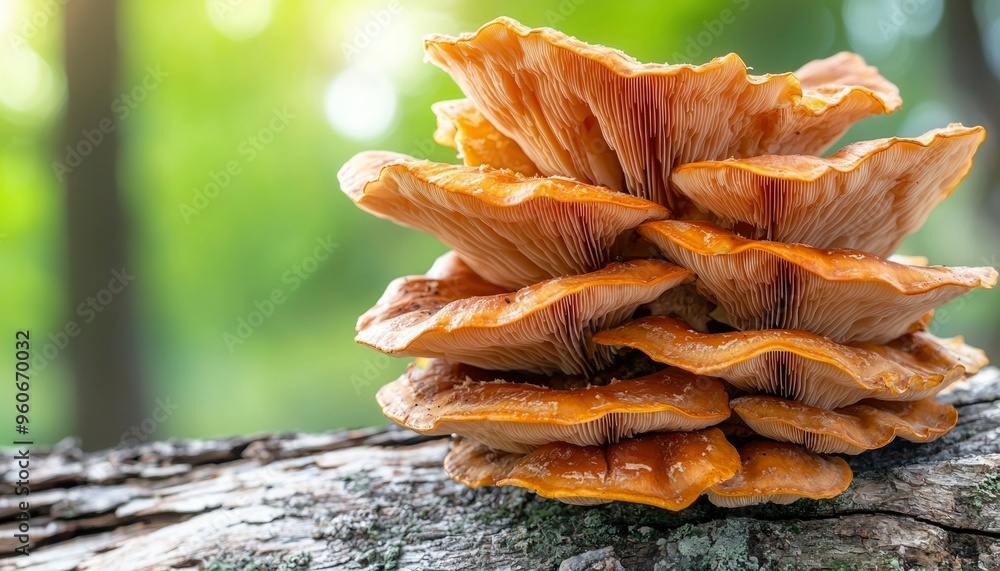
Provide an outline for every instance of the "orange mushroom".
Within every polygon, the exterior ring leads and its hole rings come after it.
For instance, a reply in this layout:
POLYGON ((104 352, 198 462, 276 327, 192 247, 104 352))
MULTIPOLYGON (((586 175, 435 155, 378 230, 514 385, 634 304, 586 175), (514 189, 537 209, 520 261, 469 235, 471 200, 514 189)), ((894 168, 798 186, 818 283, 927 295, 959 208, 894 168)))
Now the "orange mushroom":
POLYGON ((338 175, 343 192, 367 212, 432 234, 453 249, 425 275, 398 279, 358 322, 358 341, 390 354, 427 357, 377 393, 385 415, 425 435, 458 434, 444 465, 450 477, 469 486, 512 485, 572 503, 639 502, 677 511, 704 493, 722 507, 832 497, 844 491, 853 477, 844 459, 816 454, 795 443, 751 440, 737 453, 722 429, 742 441, 759 433, 825 450, 854 453, 886 444, 896 436, 924 442, 954 426, 955 409, 934 403, 932 395, 985 364, 985 356, 959 339, 938 339, 924 332, 937 306, 976 287, 993 288, 999 276, 993 268, 926 267, 926 258, 884 259, 965 176, 984 131, 955 124, 914 139, 885 139, 849 145, 829 158, 815 157, 864 116, 894 112, 901 104, 896 87, 855 54, 843 53, 808 63, 794 73, 754 76, 734 53, 701 65, 642 64, 618 51, 501 18, 460 37, 432 36, 425 41, 426 58, 452 75, 468 99, 437 103, 435 141, 455 148, 466 166, 437 164, 387 152, 360 153, 338 175), (745 392, 774 392, 797 401, 745 392))
POLYGON ((541 445, 558 441, 579 445, 599 445, 651 431, 690 431, 708 427, 729 418, 728 398, 722 381, 708 377, 697 377, 679 369, 667 369, 631 380, 613 380, 608 384, 561 390, 523 382, 523 375, 478 370, 433 359, 424 366, 411 366, 403 376, 379 389, 377 398, 383 414, 399 424, 426 435, 456 434, 473 439, 495 449, 518 453, 530 452, 541 445))
POLYGON ((769 155, 737 160, 707 161, 682 165, 674 171, 672 180, 678 190, 702 210, 713 213, 718 224, 747 238, 809 244, 818 248, 852 248, 883 256, 891 254, 906 236, 920 227, 934 207, 949 195, 971 168, 973 155, 985 136, 983 127, 967 128, 955 123, 946 128, 931 131, 916 139, 892 138, 855 143, 826 158, 807 155, 769 155))
POLYGON ((342 190, 362 209, 404 225, 428 232, 456 251, 475 272, 490 282, 513 290, 550 278, 598 270, 612 259, 619 235, 646 221, 666 218, 670 212, 657 204, 603 188, 583 184, 563 178, 527 178, 509 171, 432 163, 393 153, 363 152, 351 159, 339 172, 342 190))
POLYGON ((507 476, 495 482, 500 486, 512 485, 526 488, 542 496, 576 504, 590 505, 615 501, 624 501, 651 505, 670 510, 679 510, 689 506, 708 488, 734 476, 740 468, 739 454, 718 429, 711 428, 700 432, 672 433, 652 433, 602 446, 579 446, 563 443, 548 444, 521 458, 507 476))
POLYGON ((844 249, 824 250, 803 245, 743 239, 708 222, 664 220, 642 224, 637 231, 654 244, 672 261, 696 272, 699 289, 724 308, 732 325, 740 329, 802 329, 840 342, 859 341, 887 342, 912 330, 911 325, 929 310, 976 288, 993 288, 997 281, 997 272, 993 268, 937 267, 904 266, 860 251, 844 249))
POLYGON ((821 408, 830 409, 854 403, 866 398, 906 401, 918 400, 937 393, 961 378, 966 373, 974 373, 989 362, 982 351, 965 345, 961 338, 940 339, 923 332, 905 335, 884 345, 869 343, 842 345, 821 336, 802 331, 774 329, 753 331, 707 334, 697 332, 681 320, 657 316, 637 319, 618 327, 596 333, 593 341, 599 345, 624 346, 642 351, 654 360, 698 374, 720 377, 743 390, 769 392, 821 408))
POLYGON ((656 299, 670 287, 692 280, 691 272, 663 261, 646 259, 610 264, 597 272, 551 279, 515 292, 447 300, 440 296, 466 289, 450 280, 415 276, 394 282, 375 308, 359 321, 358 342, 392 355, 447 358, 486 369, 511 370, 519 369, 546 373, 561 372, 569 374, 596 372, 611 362, 616 349, 596 346, 591 340, 592 332, 616 325, 630 318, 638 306, 656 299))
POLYGON ((509 18, 498 18, 471 34, 454 37, 434 35, 425 40, 426 58, 449 73, 492 125, 516 142, 543 174, 568 176, 580 181, 607 186, 678 209, 683 202, 668 185, 673 167, 687 162, 774 153, 819 153, 838 139, 851 124, 869 115, 892 112, 901 105, 897 89, 856 55, 844 53, 806 65, 796 74, 753 76, 735 53, 701 65, 642 64, 617 50, 587 44, 549 28, 530 29, 509 18))
POLYGON ((852 470, 842 458, 816 454, 796 445, 762 440, 753 440, 743 445, 739 451, 742 467, 733 478, 711 486, 707 492, 709 502, 721 507, 734 508, 769 502, 779 504, 788 504, 802 498, 819 499, 829 499, 841 494, 847 489, 853 477, 852 470))
POLYGON ((476 441, 459 437, 455 439, 454 443, 444 460, 443 467, 448 476, 457 482, 472 488, 477 488, 495 484, 506 476, 524 455, 491 449, 487 446, 476 441))
POLYGON ((374 306, 359 317, 356 328, 359 331, 372 327, 378 324, 416 311, 435 312, 449 303, 460 299, 496 295, 507 293, 506 289, 486 281, 468 267, 455 252, 448 252, 437 259, 427 273, 421 276, 411 276, 399 278, 390 283, 386 290, 374 306))
POLYGON ((477 166, 484 165, 496 168, 507 169, 528 176, 536 176, 541 174, 517 143, 497 130, 467 98, 436 103, 431 107, 437 118, 437 128, 434 133, 434 140, 442 145, 454 148, 466 166, 477 166))
POLYGON ((738 397, 731 402, 733 409, 751 429, 762 435, 776 440, 804 445, 814 452, 856 454, 885 446, 897 436, 912 442, 931 442, 956 426, 958 415, 953 406, 935 402, 933 397, 907 402, 886 402, 872 399, 831 411, 810 406, 799 402, 766 395, 738 397))

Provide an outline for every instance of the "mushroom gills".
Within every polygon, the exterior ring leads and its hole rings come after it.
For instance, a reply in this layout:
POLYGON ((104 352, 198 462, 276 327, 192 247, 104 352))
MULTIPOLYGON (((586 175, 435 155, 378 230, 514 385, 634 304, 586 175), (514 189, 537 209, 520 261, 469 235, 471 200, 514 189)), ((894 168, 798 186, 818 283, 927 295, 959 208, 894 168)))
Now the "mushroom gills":
POLYGON ((374 308, 361 319, 357 341, 391 355, 445 358, 487 369, 532 371, 544 373, 595 374, 611 364, 618 349, 593 344, 592 333, 628 320, 638 307, 655 299, 668 289, 692 279, 692 272, 663 261, 644 259, 627 262, 613 262, 597 272, 550 279, 514 292, 449 299, 444 294, 470 291, 470 275, 463 272, 456 277, 414 276, 393 282, 374 308), (432 303, 423 303, 428 291, 433 296, 432 303), (391 312, 392 318, 379 316, 386 312, 391 312))
POLYGON ((664 220, 641 224, 638 231, 660 249, 668 259, 695 272, 700 291, 724 308, 732 326, 744 330, 771 329, 800 329, 821 335, 838 342, 867 341, 884 343, 908 333, 929 310, 977 288, 993 288, 997 281, 997 272, 992 268, 937 267, 905 266, 859 251, 844 249, 824 250, 802 245, 744 239, 709 222, 664 220))
POLYGON ((903 238, 920 227, 934 207, 949 195, 971 168, 973 156, 985 137, 984 129, 953 124, 943 129, 935 129, 917 138, 892 138, 858 142, 845 147, 830 157, 802 155, 770 155, 741 159, 690 163, 676 168, 672 178, 675 187, 701 210, 711 213, 714 221, 744 238, 806 244, 819 248, 846 248, 862 250, 884 258, 894 252, 903 238))
POLYGON ((608 384, 565 389, 554 389, 524 381, 524 375, 516 372, 485 371, 432 359, 422 367, 412 365, 403 376, 378 390, 377 399, 384 414, 404 427, 429 435, 455 434, 478 441, 494 449, 515 453, 526 453, 553 442, 564 442, 582 446, 614 443, 642 433, 651 432, 699 430, 719 423, 730 416, 727 393, 721 380, 705 377, 697 377, 679 369, 667 369, 628 380, 613 380, 608 384))
POLYGON ((437 119, 437 128, 434 133, 435 142, 455 149, 466 166, 488 166, 501 169, 508 169, 526 176, 536 176, 541 174, 517 143, 497 130, 468 99, 437 102, 431 107, 437 119))
POLYGON ((832 409, 870 398, 892 401, 913 401, 937 394, 968 373, 974 373, 989 362, 982 351, 965 345, 961 338, 940 339, 926 332, 911 333, 885 344, 861 343, 844 345, 805 331, 771 329, 767 330, 705 334, 695 331, 680 319, 650 316, 633 320, 618 327, 597 333, 593 340, 598 344, 632 348, 643 352, 656 361, 683 369, 695 374, 716 376, 744 391, 768 393, 825 409, 832 409))
POLYGON ((481 27, 476 33, 454 37, 435 35, 425 40, 426 58, 449 73, 496 130, 513 139, 543 174, 565 176, 592 184, 603 185, 681 210, 688 201, 670 185, 671 174, 675 166, 693 161, 751 156, 768 153, 821 153, 855 122, 870 115, 894 112, 901 104, 897 88, 855 54, 842 53, 808 64, 795 73, 756 76, 748 74, 746 64, 733 53, 700 66, 643 64, 614 49, 590 45, 550 29, 529 29, 508 18, 499 18, 481 27))
POLYGON ((932 442, 956 426, 958 414, 952 405, 940 404, 931 397, 916 401, 890 402, 869 399, 856 404, 828 411, 793 401, 769 396, 759 395, 736 398, 732 402, 733 409, 748 426, 761 435, 780 441, 800 444, 817 453, 841 453, 854 455, 888 445, 896 436, 912 442, 932 442))
POLYGON ((620 240, 642 222, 666 218, 671 212, 660 205, 622 193, 564 178, 535 178, 488 167, 470 167, 422 161, 403 155, 384 152, 363 152, 352 158, 338 173, 342 190, 359 207, 377 216, 429 233, 457 252, 470 268, 490 283, 514 290, 551 278, 596 271, 617 256, 620 240))

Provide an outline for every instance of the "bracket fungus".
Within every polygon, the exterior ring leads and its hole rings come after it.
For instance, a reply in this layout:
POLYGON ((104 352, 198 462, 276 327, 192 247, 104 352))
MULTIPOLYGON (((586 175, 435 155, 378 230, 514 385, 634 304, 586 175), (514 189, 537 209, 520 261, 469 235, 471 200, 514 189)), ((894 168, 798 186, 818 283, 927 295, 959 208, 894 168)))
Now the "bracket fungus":
POLYGON ((592 331, 618 324, 631 317, 638 306, 653 301, 669 288, 693 279, 692 272, 661 260, 642 259, 626 262, 613 262, 595 272, 550 279, 514 292, 460 298, 452 300, 442 299, 440 294, 460 292, 465 288, 451 280, 414 276, 392 285, 376 307, 389 309, 395 317, 384 319, 365 314, 356 341, 389 354, 403 356, 451 358, 478 367, 504 370, 521 369, 546 373, 561 372, 569 374, 595 372, 611 363, 615 349, 595 345, 590 338, 592 331), (438 294, 428 299, 427 292, 438 294))
POLYGON ((956 410, 950 405, 937 403, 932 397, 910 402, 890 402, 871 399, 830 411, 817 408, 799 402, 766 395, 754 395, 736 398, 732 403, 733 409, 747 425, 759 434, 780 441, 800 444, 815 452, 855 454, 887 445, 897 436, 912 442, 931 442, 956 426, 958 418, 956 410))
POLYGON ((458 435, 473 439, 495 449, 526 454, 541 445, 560 441, 578 445, 600 445, 647 432, 699 430, 719 423, 730 416, 727 393, 722 381, 709 377, 698 377, 679 369, 667 369, 629 380, 613 380, 605 385, 593 385, 571 390, 559 390, 525 381, 525 375, 477 370, 441 360, 432 360, 423 367, 412 365, 403 376, 379 389, 377 399, 385 415, 401 425, 427 435, 458 435))
POLYGON ((597 270, 614 257, 616 242, 620 235, 646 221, 666 218, 670 211, 657 204, 617 192, 563 178, 528 178, 510 171, 432 163, 393 153, 364 152, 351 159, 339 172, 342 189, 358 206, 376 215, 432 234, 454 250, 477 273, 492 283, 515 289, 549 278, 597 270))
POLYGON ((599 332, 593 337, 596 344, 629 347, 645 352, 653 360, 701 375, 717 376, 744 391, 770 393, 821 408, 831 409, 869 398, 897 401, 912 401, 934 395, 969 373, 976 373, 986 362, 984 353, 963 343, 961 339, 939 339, 928 333, 920 332, 905 335, 884 345, 870 343, 840 344, 819 335, 797 330, 772 329, 710 334, 699 333, 679 319, 653 316, 631 321, 619 327, 599 332))
POLYGON ((522 454, 496 450, 476 441, 465 438, 456 437, 443 463, 443 468, 452 479, 469 487, 476 488, 495 484, 509 473, 523 456, 522 454))
POLYGON ((768 153, 820 153, 835 141, 855 122, 870 115, 892 112, 902 104, 896 88, 856 55, 844 53, 809 64, 798 72, 763 76, 750 75, 744 62, 733 53, 702 65, 643 64, 617 50, 585 43, 550 29, 529 29, 508 18, 498 18, 471 34, 454 37, 434 35, 424 40, 427 59, 448 72, 489 121, 518 144, 543 174, 569 177, 623 191, 676 208, 683 204, 668 182, 676 165, 694 161, 753 156, 768 153))
POLYGON ((795 445, 763 440, 753 440, 743 445, 739 451, 742 467, 733 478, 710 487, 707 492, 708 500, 719 507, 740 507, 769 502, 779 504, 789 504, 801 498, 826 499, 835 497, 847 489, 853 477, 851 469, 842 458, 817 454, 795 445))
POLYGON ((357 324, 357 340, 389 355, 423 357, 376 395, 386 417, 423 435, 457 435, 443 466, 452 479, 472 487, 514 485, 567 502, 590 505, 616 501, 637 502, 679 511, 702 496, 722 507, 834 497, 849 487, 852 473, 844 459, 827 453, 856 454, 884 446, 897 436, 917 443, 933 440, 956 425, 955 409, 935 402, 935 395, 987 363, 986 356, 959 338, 941 339, 924 332, 937 306, 974 289, 995 287, 996 269, 928 266, 926 258, 892 255, 903 237, 915 231, 966 175, 985 131, 953 124, 912 139, 891 138, 854 143, 825 158, 818 157, 854 123, 868 116, 893 112, 902 104, 896 87, 858 56, 846 52, 807 63, 794 73, 751 75, 738 55, 728 54, 702 65, 640 63, 619 51, 499 17, 471 35, 427 37, 425 58, 450 73, 467 98, 437 103, 435 141, 455 149, 465 165, 435 163, 375 150, 356 155, 338 173, 342 190, 358 208, 432 235, 452 249, 424 275, 396 279, 357 324))
POLYGON ((535 176, 541 174, 517 143, 497 130, 467 98, 458 100, 442 101, 432 105, 432 110, 437 118, 437 128, 434 133, 435 142, 455 149, 466 166, 491 166, 497 168, 508 169, 527 176, 535 176))
POLYGON ((576 504, 590 505, 615 501, 624 501, 652 505, 672 510, 686 508, 711 486, 732 478, 740 468, 739 455, 720 430, 712 428, 698 432, 651 433, 603 446, 579 446, 559 442, 548 444, 521 458, 507 475, 496 482, 499 486, 512 485, 526 488, 542 496, 576 504))
POLYGON ((946 198, 972 167, 972 156, 986 135, 983 127, 967 128, 954 123, 946 128, 933 130, 916 139, 893 138, 855 143, 826 158, 807 155, 771 155, 721 161, 708 161, 682 165, 675 170, 672 179, 678 190, 702 210, 714 214, 718 224, 748 238, 807 244, 819 248, 847 248, 861 250, 883 257, 893 253, 903 238, 920 227, 934 207, 946 198))
POLYGON ((645 223, 638 228, 639 233, 662 250, 667 258, 679 265, 696 271, 699 289, 724 307, 732 325, 740 329, 801 329, 822 335, 838 342, 863 341, 887 342, 912 330, 912 325, 930 310, 976 288, 993 288, 998 280, 997 270, 987 267, 906 266, 861 251, 845 249, 826 250, 805 245, 744 239, 709 222, 697 221, 664 220, 645 223))

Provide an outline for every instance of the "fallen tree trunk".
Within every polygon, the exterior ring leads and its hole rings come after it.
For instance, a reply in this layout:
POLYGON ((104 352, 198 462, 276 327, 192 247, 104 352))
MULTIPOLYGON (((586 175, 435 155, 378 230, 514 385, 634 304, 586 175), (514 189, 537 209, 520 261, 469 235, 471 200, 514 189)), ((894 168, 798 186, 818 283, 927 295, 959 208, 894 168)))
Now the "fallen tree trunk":
POLYGON ((703 501, 678 514, 643 506, 620 504, 586 508, 544 500, 518 489, 467 489, 448 480, 440 466, 449 444, 390 427, 316 435, 296 434, 185 442, 160 442, 84 455, 69 442, 31 460, 31 555, 12 558, 22 498, 13 494, 16 471, 5 472, 0 503, 2 569, 58 570, 167 569, 543 569, 1000 569, 1000 370, 991 367, 943 398, 959 406, 960 425, 936 443, 917 445, 901 442, 850 460, 856 476, 850 490, 835 500, 721 510, 703 501))

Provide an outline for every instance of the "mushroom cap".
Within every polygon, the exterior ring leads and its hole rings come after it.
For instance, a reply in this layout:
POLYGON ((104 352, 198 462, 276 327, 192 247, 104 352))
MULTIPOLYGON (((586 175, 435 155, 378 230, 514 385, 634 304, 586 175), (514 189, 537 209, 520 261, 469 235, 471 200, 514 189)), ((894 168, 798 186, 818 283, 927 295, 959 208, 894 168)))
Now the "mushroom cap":
POLYGON ((740 468, 739 454, 718 429, 711 428, 699 432, 649 433, 634 438, 600 446, 579 446, 559 442, 548 444, 521 458, 506 477, 497 481, 498 486, 514 485, 526 488, 542 496, 572 503, 602 503, 612 501, 624 501, 651 505, 670 510, 680 510, 694 502, 708 487, 731 478, 740 468))
POLYGON ((642 224, 637 231, 655 244, 669 259, 697 273, 699 289, 724 308, 732 325, 740 329, 802 329, 842 342, 861 340, 884 343, 913 330, 912 325, 929 310, 978 287, 991 288, 997 283, 997 272, 993 268, 935 267, 904 266, 857 250, 842 249, 824 250, 803 245, 743 239, 709 222, 665 220, 642 224))
POLYGON ((661 206, 626 194, 561 178, 527 178, 510 171, 433 163, 387 152, 363 152, 351 159, 339 172, 342 189, 359 207, 378 216, 430 233, 457 252, 473 270, 488 281, 511 290, 554 277, 595 271, 612 259, 618 236, 646 221, 666 218, 671 213, 661 206))
POLYGON ((763 440, 753 440, 743 445, 739 451, 742 467, 734 477, 709 488, 707 495, 710 502, 717 506, 731 508, 753 505, 768 502, 779 504, 789 504, 803 497, 813 499, 829 499, 843 493, 850 484, 853 474, 848 464, 842 458, 817 454, 797 445, 763 440))
POLYGON ((452 448, 446 456, 443 465, 445 471, 451 479, 472 488, 494 485, 511 471, 523 455, 491 449, 485 445, 470 439, 458 437, 454 439, 452 448))
POLYGON ((630 380, 613 380, 607 385, 561 390, 523 382, 523 376, 513 372, 506 373, 475 370, 467 366, 434 359, 424 367, 411 366, 399 379, 382 387, 376 396, 384 415, 403 426, 427 435, 457 434, 483 443, 492 448, 517 453, 525 453, 550 442, 561 441, 578 445, 599 445, 651 431, 697 430, 714 425, 729 417, 728 397, 723 383, 718 379, 696 376, 679 369, 668 369, 630 380))
POLYGON ((818 154, 839 138, 851 124, 869 115, 892 112, 901 105, 897 88, 855 54, 844 53, 803 66, 801 80, 790 74, 751 76, 742 60, 733 53, 701 65, 642 64, 617 50, 588 44, 548 28, 530 29, 509 18, 498 18, 473 33, 454 37, 434 34, 425 39, 426 58, 449 73, 485 116, 501 132, 515 141, 543 174, 568 176, 581 181, 603 185, 676 208, 683 203, 668 185, 673 167, 687 162, 774 153, 818 154))
POLYGON ((808 244, 818 248, 853 248, 884 257, 892 253, 903 239, 922 225, 933 208, 949 195, 970 170, 974 153, 986 136, 983 127, 968 128, 953 123, 946 128, 933 130, 918 138, 888 138, 851 144, 826 158, 808 155, 769 155, 743 159, 698 162, 679 166, 674 172, 672 180, 676 188, 702 210, 713 213, 718 224, 748 238, 808 244))
POLYGON ((456 300, 474 297, 497 295, 507 293, 506 289, 488 282, 470 269, 455 252, 448 252, 437 259, 424 276, 407 276, 393 280, 373 307, 360 316, 355 329, 360 331, 381 323, 417 310, 435 311, 456 300))
POLYGON ((731 403, 734 411, 757 433, 775 440, 800 444, 818 453, 835 453, 856 454, 885 446, 897 436, 912 442, 929 442, 938 438, 953 428, 959 416, 953 406, 936 402, 933 397, 907 402, 886 402, 872 399, 831 411, 768 395, 754 395, 736 398, 731 403))
POLYGON ((918 400, 939 392, 968 373, 973 373, 986 364, 985 353, 963 344, 961 339, 940 339, 924 332, 908 334, 885 345, 862 343, 852 346, 836 343, 824 337, 803 331, 776 329, 708 334, 698 332, 679 319, 653 316, 634 320, 616 328, 599 332, 593 336, 597 345, 625 346, 641 351, 654 360, 701 375, 717 376, 746 391, 772 393, 817 407, 830 409, 854 403, 866 398, 907 401, 918 400))
POLYGON ((541 174, 517 143, 497 130, 467 98, 437 102, 431 107, 437 118, 437 128, 434 133, 434 140, 441 145, 455 148, 466 166, 473 166, 487 165, 495 168, 506 169, 528 176, 537 176, 541 174))
POLYGON ((511 293, 460 298, 448 303, 440 296, 448 292, 462 292, 461 286, 452 286, 449 280, 416 276, 394 281, 373 311, 390 310, 393 317, 385 319, 366 314, 361 321, 372 324, 359 330, 356 341, 386 353, 399 356, 439 357, 487 369, 576 374, 597 372, 609 364, 617 350, 596 346, 591 339, 592 332, 616 325, 630 318, 638 306, 655 299, 669 288, 693 279, 692 272, 660 260, 645 259, 620 263, 614 262, 595 272, 551 279, 511 293), (397 315, 397 307, 406 312, 397 315))

